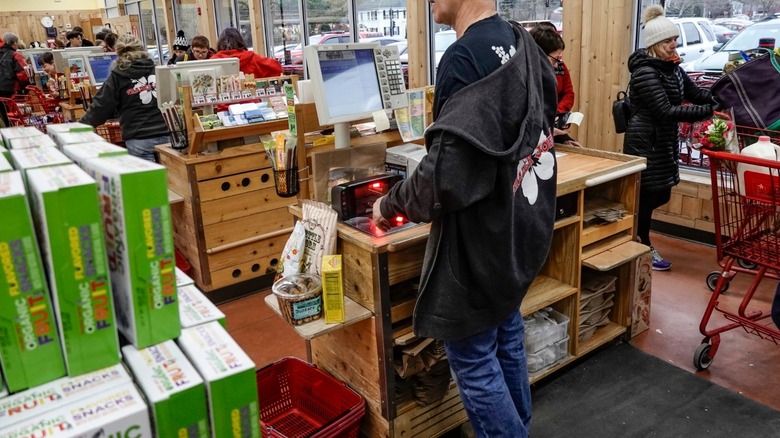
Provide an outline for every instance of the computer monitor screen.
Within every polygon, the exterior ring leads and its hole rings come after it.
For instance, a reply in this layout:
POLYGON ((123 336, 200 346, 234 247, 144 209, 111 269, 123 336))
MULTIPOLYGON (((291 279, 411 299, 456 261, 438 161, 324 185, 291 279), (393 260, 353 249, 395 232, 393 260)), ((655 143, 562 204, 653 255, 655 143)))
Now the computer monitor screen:
POLYGON ((115 53, 107 54, 96 54, 87 56, 87 66, 91 82, 93 85, 98 86, 102 85, 110 75, 112 66, 117 57, 115 53))
POLYGON ((53 51, 50 49, 27 49, 20 51, 24 57, 26 62, 31 65, 32 68, 35 73, 44 73, 44 69, 40 66, 39 59, 44 53, 53 51))
POLYGON ((383 47, 376 43, 348 43, 342 44, 309 45, 303 49, 310 77, 320 125, 334 125, 336 132, 336 147, 346 147, 349 141, 348 137, 349 123, 371 117, 375 111, 395 109, 408 106, 408 102, 397 48, 389 46, 383 47))
POLYGON ((184 84, 190 85, 190 72, 197 70, 207 70, 212 72, 215 77, 234 75, 239 74, 239 60, 236 58, 224 58, 220 59, 197 60, 178 63, 170 66, 156 66, 155 71, 157 86, 157 97, 158 105, 161 109, 163 103, 172 102, 178 102, 178 82, 179 80, 184 84))
MULTIPOLYGON (((102 47, 96 46, 91 46, 89 47, 85 47, 71 48, 52 50, 57 71, 66 75, 70 75, 70 69, 71 65, 67 62, 68 59, 81 57, 82 61, 85 56, 91 54, 100 54, 105 53, 102 47)), ((84 75, 87 74, 86 68, 82 69, 84 75)))

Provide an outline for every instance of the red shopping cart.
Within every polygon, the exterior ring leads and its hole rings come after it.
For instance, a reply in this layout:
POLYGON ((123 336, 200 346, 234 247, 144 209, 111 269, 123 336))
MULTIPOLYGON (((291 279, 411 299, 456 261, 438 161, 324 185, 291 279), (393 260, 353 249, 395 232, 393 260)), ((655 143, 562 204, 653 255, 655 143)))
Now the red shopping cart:
MULTIPOLYGON (((737 140, 739 150, 756 142, 759 136, 769 136, 772 142, 780 145, 780 131, 775 131, 753 127, 736 125, 735 129, 737 140)), ((735 266, 733 265, 724 285, 722 286, 721 293, 727 292, 731 281, 738 273, 756 274, 757 265, 741 257, 737 257, 735 266)), ((725 265, 725 261, 720 253, 717 260, 721 270, 715 270, 709 273, 706 280, 707 285, 711 291, 715 290, 718 281, 722 274, 722 269, 725 265)), ((769 270, 766 275, 777 280, 780 276, 773 270, 769 270)))
POLYGON ((766 160, 725 152, 705 151, 709 158, 713 195, 715 234, 718 259, 723 261, 723 269, 700 322, 700 331, 705 337, 694 353, 693 364, 699 371, 709 367, 720 345, 720 334, 730 330, 741 328, 748 333, 780 345, 780 331, 772 324, 770 311, 755 310, 751 302, 760 283, 766 278, 777 278, 776 273, 780 266, 780 161, 766 160), (736 311, 721 304, 719 298, 728 283, 736 259, 742 259, 755 265, 754 277, 736 311), (715 312, 721 313, 727 322, 723 325, 709 329, 710 323, 715 312), (746 175, 748 166, 752 166, 752 174, 746 175))

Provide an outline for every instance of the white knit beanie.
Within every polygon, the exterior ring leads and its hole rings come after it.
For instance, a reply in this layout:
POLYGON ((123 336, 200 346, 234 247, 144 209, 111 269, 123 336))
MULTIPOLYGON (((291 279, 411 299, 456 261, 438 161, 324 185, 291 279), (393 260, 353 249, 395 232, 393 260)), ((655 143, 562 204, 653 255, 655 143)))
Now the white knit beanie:
POLYGON ((664 8, 660 5, 651 5, 644 10, 643 15, 643 19, 644 39, 645 47, 649 48, 655 44, 668 38, 680 36, 677 26, 669 19, 664 16, 664 8))
POLYGON ((186 40, 184 32, 180 29, 177 33, 177 36, 174 41, 173 49, 176 50, 183 50, 185 51, 189 49, 189 45, 186 40))

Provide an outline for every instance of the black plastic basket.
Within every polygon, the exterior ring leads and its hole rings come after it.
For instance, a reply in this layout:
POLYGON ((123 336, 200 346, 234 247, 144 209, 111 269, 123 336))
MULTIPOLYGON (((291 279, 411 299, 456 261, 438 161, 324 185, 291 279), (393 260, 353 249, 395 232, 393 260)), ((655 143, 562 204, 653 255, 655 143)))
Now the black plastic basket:
POLYGON ((276 191, 278 196, 283 197, 291 197, 297 195, 299 191, 298 168, 294 167, 284 170, 273 170, 276 191))

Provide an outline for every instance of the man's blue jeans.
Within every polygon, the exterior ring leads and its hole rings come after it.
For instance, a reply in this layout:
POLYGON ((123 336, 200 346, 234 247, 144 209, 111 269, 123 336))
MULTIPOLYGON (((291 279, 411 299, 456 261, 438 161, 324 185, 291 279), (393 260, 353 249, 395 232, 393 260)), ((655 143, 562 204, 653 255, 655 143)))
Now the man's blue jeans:
POLYGON ((445 342, 446 354, 471 424, 477 436, 486 438, 509 437, 518 438, 527 437, 531 414, 531 397, 524 343, 524 324, 520 311, 514 311, 496 327, 461 340, 445 342))
POLYGON ((142 139, 138 139, 126 140, 125 144, 129 154, 151 161, 156 162, 155 153, 155 146, 161 144, 170 143, 170 136, 163 136, 161 137, 142 139))

